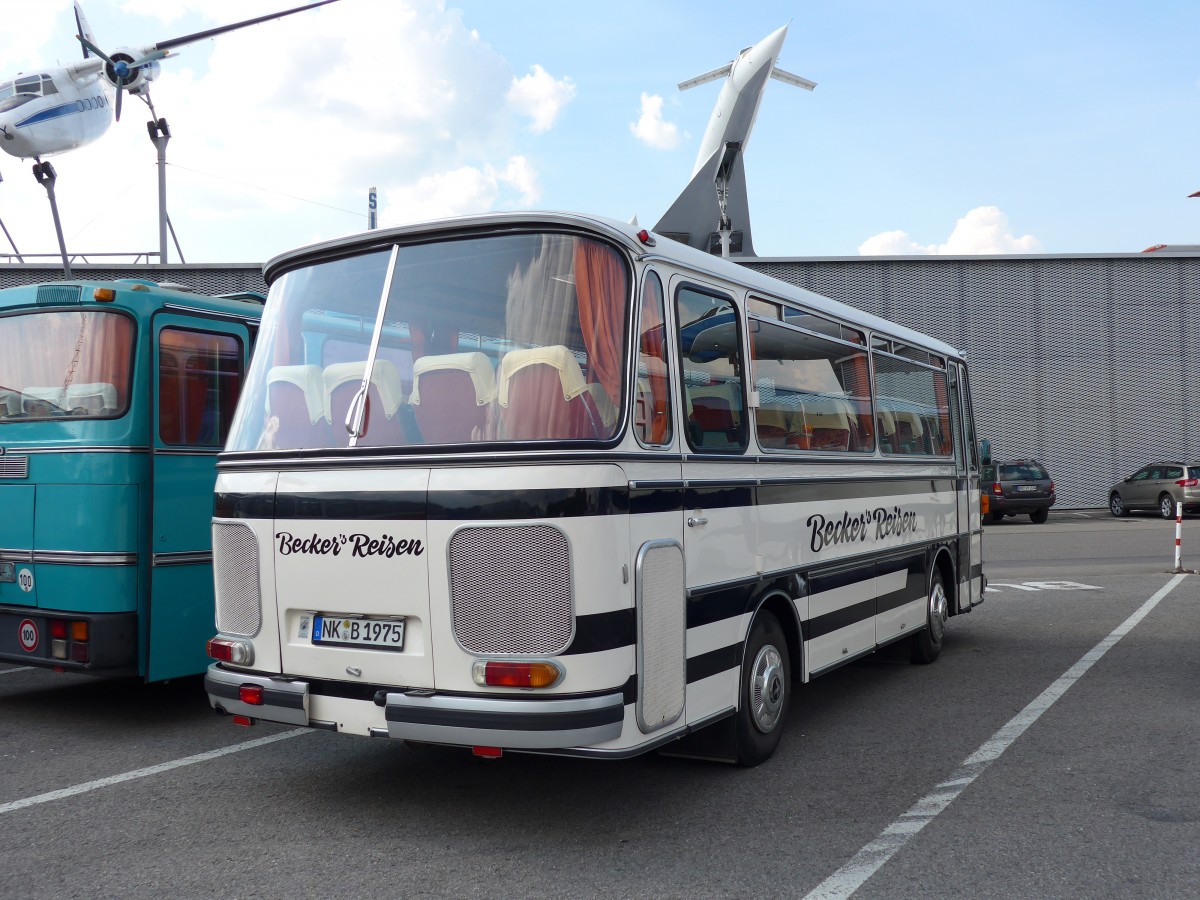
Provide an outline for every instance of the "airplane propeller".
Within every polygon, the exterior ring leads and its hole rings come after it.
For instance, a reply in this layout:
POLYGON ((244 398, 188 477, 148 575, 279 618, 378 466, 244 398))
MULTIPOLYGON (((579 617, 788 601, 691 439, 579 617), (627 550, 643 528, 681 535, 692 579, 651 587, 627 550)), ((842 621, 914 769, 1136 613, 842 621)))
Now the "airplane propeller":
POLYGON ((214 37, 227 32, 279 18, 331 3, 337 0, 319 0, 305 5, 223 26, 160 42, 147 50, 142 58, 135 60, 127 54, 119 51, 111 58, 82 35, 75 35, 84 47, 89 50, 106 63, 108 77, 116 85, 115 119, 119 121, 122 103, 122 95, 125 85, 135 81, 140 67, 167 57, 172 48, 214 37))
POLYGON ((110 57, 94 44, 81 35, 76 36, 85 47, 106 63, 109 77, 116 84, 115 119, 119 122, 122 105, 122 94, 125 85, 135 80, 141 66, 164 58, 169 55, 169 51, 157 49, 142 58, 135 61, 128 58, 126 54, 118 54, 116 59, 110 57))

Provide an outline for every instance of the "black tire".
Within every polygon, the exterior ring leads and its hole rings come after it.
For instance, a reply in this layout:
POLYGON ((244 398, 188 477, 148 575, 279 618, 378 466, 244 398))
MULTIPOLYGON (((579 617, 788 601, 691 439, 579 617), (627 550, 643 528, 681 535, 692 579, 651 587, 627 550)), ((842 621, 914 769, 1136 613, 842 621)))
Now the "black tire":
POLYGON ((1002 522, 1005 516, 1003 512, 999 511, 992 511, 989 515, 989 521, 993 523, 998 523, 1002 522))
POLYGON ((1048 509, 1040 509, 1035 511, 1030 514, 1031 522, 1035 524, 1044 524, 1048 519, 1048 509))
POLYGON ((948 600, 941 571, 935 568, 931 576, 926 605, 926 627, 911 638, 911 662, 921 664, 928 664, 934 662, 941 652, 948 613, 948 600))
POLYGON ((1114 491, 1110 496, 1109 501, 1109 506, 1110 512, 1113 516, 1118 518, 1126 516, 1128 512, 1119 493, 1114 491))
POLYGON ((752 767, 763 762, 773 754, 781 741, 790 705, 790 661, 785 636, 777 617, 767 610, 761 610, 755 618, 748 637, 741 669, 739 705, 736 723, 736 752, 738 765, 752 767))
POLYGON ((1176 502, 1170 494, 1164 492, 1159 499, 1159 512, 1161 517, 1166 520, 1174 520, 1176 516, 1176 502))

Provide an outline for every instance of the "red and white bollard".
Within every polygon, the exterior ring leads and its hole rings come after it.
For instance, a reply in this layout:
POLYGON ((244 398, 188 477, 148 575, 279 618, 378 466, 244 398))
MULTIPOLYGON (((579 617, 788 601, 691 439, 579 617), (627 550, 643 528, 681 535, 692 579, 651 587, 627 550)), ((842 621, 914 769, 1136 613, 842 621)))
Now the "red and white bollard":
POLYGON ((1182 503, 1177 501, 1176 509, 1175 552, 1175 564, 1174 573, 1184 573, 1186 570, 1182 567, 1181 560, 1182 511, 1182 503))

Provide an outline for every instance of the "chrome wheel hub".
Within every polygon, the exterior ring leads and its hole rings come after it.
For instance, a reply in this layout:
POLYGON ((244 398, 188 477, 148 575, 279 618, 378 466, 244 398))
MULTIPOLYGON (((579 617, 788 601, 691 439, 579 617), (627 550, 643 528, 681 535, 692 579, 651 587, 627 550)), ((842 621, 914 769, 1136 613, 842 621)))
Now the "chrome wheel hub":
POLYGON ((945 630, 945 625, 948 615, 948 603, 946 593, 941 583, 935 583, 930 593, 928 614, 929 620, 930 636, 936 644, 942 640, 945 630))
POLYGON ((764 733, 770 733, 778 724, 782 714, 786 691, 782 658, 778 650, 772 645, 766 645, 758 653, 753 663, 749 688, 749 701, 751 716, 758 730, 764 733))

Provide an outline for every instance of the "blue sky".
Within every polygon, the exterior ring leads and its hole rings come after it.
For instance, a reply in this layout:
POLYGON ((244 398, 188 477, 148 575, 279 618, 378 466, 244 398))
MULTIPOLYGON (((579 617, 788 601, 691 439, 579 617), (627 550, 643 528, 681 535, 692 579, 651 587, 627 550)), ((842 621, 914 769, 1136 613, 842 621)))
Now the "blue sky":
MULTIPOLYGON (((813 93, 770 82, 745 156, 756 249, 763 256, 848 256, 873 253, 1137 252, 1155 243, 1200 243, 1199 161, 1200 59, 1192 45, 1200 27, 1200 4, 1175 0, 1148 5, 1108 2, 967 3, 938 0, 744 4, 735 14, 718 2, 609 3, 341 0, 333 5, 183 48, 178 58, 166 60, 152 91, 158 112, 172 123, 168 177, 170 214, 187 262, 263 261, 290 248, 366 228, 366 190, 380 188, 380 225, 493 209, 534 208, 578 210, 653 225, 686 183, 720 83, 678 92, 677 82, 717 67, 783 24, 791 23, 778 65, 819 83, 813 93)), ((126 102, 123 119, 95 144, 53 159, 68 249, 85 252, 157 250, 155 151, 145 133, 146 107, 126 102)), ((284 8, 288 0, 83 0, 98 43, 106 47, 137 46, 284 8)), ((0 78, 78 58, 69 1, 6 5, 0 45, 0 78)), ((0 217, 24 254, 56 251, 45 195, 22 162, 0 154, 0 217)))

